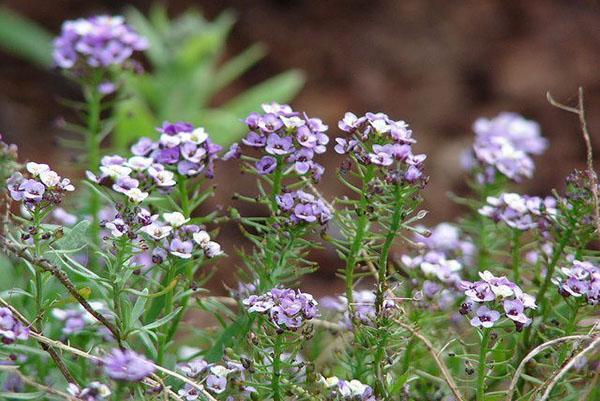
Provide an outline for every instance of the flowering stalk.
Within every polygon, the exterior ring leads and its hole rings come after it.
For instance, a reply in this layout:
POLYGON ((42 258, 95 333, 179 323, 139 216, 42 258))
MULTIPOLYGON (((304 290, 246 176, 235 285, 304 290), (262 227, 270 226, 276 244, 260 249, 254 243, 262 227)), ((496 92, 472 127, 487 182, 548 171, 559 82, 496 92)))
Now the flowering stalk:
POLYGON ((480 345, 478 363, 477 373, 476 394, 476 401, 485 401, 485 391, 486 367, 486 361, 488 350, 489 343, 490 339, 490 334, 491 328, 485 328, 481 331, 480 336, 481 340, 480 345))
POLYGON ((521 275, 520 274, 520 264, 521 260, 520 247, 520 243, 521 231, 515 229, 512 233, 512 258, 513 280, 515 282, 520 282, 521 275))
POLYGON ((280 385, 281 373, 281 366, 282 348, 284 339, 282 334, 278 333, 275 338, 273 349, 272 374, 271 385, 273 396, 273 401, 281 401, 282 397, 280 385))

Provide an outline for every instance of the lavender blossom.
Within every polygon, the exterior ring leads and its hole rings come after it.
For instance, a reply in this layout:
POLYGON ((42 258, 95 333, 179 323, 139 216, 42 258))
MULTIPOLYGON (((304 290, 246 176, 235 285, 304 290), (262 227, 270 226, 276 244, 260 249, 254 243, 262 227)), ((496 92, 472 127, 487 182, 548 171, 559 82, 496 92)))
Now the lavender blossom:
MULTIPOLYGON (((306 114, 293 111, 290 106, 273 103, 261 105, 265 114, 251 113, 244 121, 250 131, 242 140, 242 144, 265 153, 258 158, 254 165, 255 171, 261 175, 271 174, 280 165, 284 172, 294 171, 300 175, 310 174, 314 180, 318 181, 324 168, 314 160, 315 155, 325 153, 329 138, 325 133, 328 128, 320 119, 308 117, 306 114)), ((239 148, 235 146, 232 151, 235 156, 240 156, 239 148)))
POLYGON ((547 140, 541 136, 539 125, 533 121, 527 120, 518 114, 503 112, 493 119, 480 118, 474 123, 473 128, 476 136, 472 151, 464 160, 463 165, 470 170, 479 170, 477 177, 480 182, 494 182, 497 171, 515 182, 519 182, 526 178, 532 178, 535 166, 531 156, 543 154, 548 145, 547 140))
POLYGON ((332 217, 332 212, 323 201, 308 193, 299 190, 294 192, 285 193, 281 195, 277 195, 276 200, 281 212, 289 217, 290 222, 294 224, 317 222, 321 224, 326 224, 332 217))
POLYGON ((355 401, 377 401, 377 399, 374 395, 373 390, 370 386, 366 385, 355 379, 348 381, 333 377, 327 378, 321 377, 320 382, 323 385, 332 393, 328 395, 334 400, 355 401))
POLYGON ((590 305, 598 305, 600 302, 600 267, 588 261, 573 260, 571 267, 561 267, 559 276, 552 279, 553 283, 557 286, 561 295, 567 297, 581 298, 590 305))
POLYGON ((144 357, 130 350, 113 349, 104 360, 106 374, 113 380, 131 381, 133 382, 142 380, 152 374, 155 370, 154 364, 144 357))
POLYGON ((104 401, 111 395, 111 391, 107 385, 94 381, 90 383, 86 387, 82 388, 73 383, 69 383, 67 387, 67 392, 74 397, 83 401, 104 401))
POLYGON ((315 318, 318 314, 317 303, 310 294, 300 292, 289 289, 279 289, 275 288, 265 294, 259 296, 253 295, 243 300, 243 304, 248 307, 248 312, 256 312, 266 315, 273 324, 281 329, 285 329, 294 330, 302 326, 305 321, 315 318))
POLYGON ((388 180, 396 180, 401 179, 405 182, 412 184, 419 182, 426 182, 423 173, 423 164, 426 155, 413 155, 412 150, 412 144, 416 142, 412 137, 412 132, 406 122, 392 120, 384 113, 366 113, 363 117, 358 117, 352 113, 346 113, 345 117, 337 124, 340 129, 350 135, 350 139, 342 138, 336 138, 335 151, 340 154, 349 154, 361 164, 370 164, 378 166, 388 180))
POLYGON ((53 56, 55 64, 64 69, 71 69, 77 66, 85 66, 93 68, 105 68, 116 65, 123 65, 132 55, 136 51, 145 50, 148 46, 148 41, 136 33, 129 25, 125 24, 123 16, 92 16, 87 19, 80 19, 64 22, 60 36, 55 39, 53 56))
POLYGON ((67 192, 71 192, 75 189, 68 178, 62 178, 55 172, 50 170, 49 165, 30 162, 26 164, 27 171, 25 176, 19 172, 15 172, 7 179, 6 184, 11 197, 14 201, 23 202, 24 206, 30 210, 59 205, 67 192))
POLYGON ((533 196, 521 195, 514 193, 504 193, 497 197, 487 197, 487 204, 478 210, 480 214, 491 218, 495 221, 500 221, 515 229, 524 231, 536 228, 546 229, 557 215, 556 200, 551 197, 541 198, 533 196))
POLYGON ((0 307, 0 341, 4 344, 8 345, 13 343, 17 340, 27 340, 29 337, 29 328, 25 326, 18 320, 14 317, 12 311, 8 308, 0 307))

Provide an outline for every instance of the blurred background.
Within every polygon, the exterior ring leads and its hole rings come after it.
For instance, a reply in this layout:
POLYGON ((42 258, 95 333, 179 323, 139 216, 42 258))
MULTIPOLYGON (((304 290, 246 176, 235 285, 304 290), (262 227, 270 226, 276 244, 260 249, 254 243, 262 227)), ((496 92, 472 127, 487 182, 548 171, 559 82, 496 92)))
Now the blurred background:
MULTIPOLYGON (((255 1, 176 0, 162 3, 172 18, 195 6, 209 22, 222 17, 226 9, 236 18, 228 38, 221 46, 220 60, 227 60, 258 42, 268 51, 242 74, 211 97, 206 106, 216 108, 263 81, 291 69, 300 69, 282 96, 291 98, 294 108, 322 118, 330 127, 330 136, 335 137, 337 122, 345 112, 386 111, 393 119, 404 119, 411 125, 418 143, 415 149, 428 154, 427 171, 432 179, 424 193, 428 224, 454 218, 461 210, 446 198, 449 191, 464 193, 466 189, 458 158, 472 141, 471 123, 479 116, 491 117, 504 110, 518 112, 541 123, 543 134, 551 140, 546 156, 536 159, 536 178, 522 183, 520 191, 541 196, 553 188, 562 189, 564 179, 570 170, 583 167, 585 152, 576 118, 547 104, 546 91, 562 102, 575 102, 577 86, 584 86, 590 131, 597 139, 600 128, 600 3, 589 0, 548 1, 490 0, 454 1, 389 0, 319 1, 283 0, 255 1)), ((14 49, 0 52, 0 133, 21 148, 21 158, 49 162, 60 172, 78 174, 75 152, 59 148, 55 139, 64 133, 54 122, 69 111, 59 103, 60 98, 78 98, 77 88, 34 56, 27 58, 14 49)), ((120 14, 132 5, 143 14, 150 13, 151 1, 118 1, 16 0, 1 2, 5 29, 0 35, 15 41, 10 24, 16 12, 55 36, 64 20, 101 13, 120 14)), ((222 165, 217 177, 220 195, 212 205, 231 206, 231 192, 253 193, 253 177, 241 177, 235 163, 222 165)), ((317 292, 321 286, 338 285, 333 274, 341 263, 328 248, 316 255, 324 269, 306 283, 307 289, 317 292)), ((229 253, 243 241, 235 226, 225 226, 220 237, 229 253)), ((332 174, 326 174, 321 187, 329 200, 341 191, 332 174)), ((331 173, 341 160, 331 154, 324 163, 331 173)), ((231 269, 218 276, 218 280, 230 275, 231 269)), ((600 140, 592 139, 600 153, 600 140)), ((36 41, 36 35, 21 40, 36 41)), ((212 131, 214 137, 223 133, 212 131)), ((233 204, 243 210, 245 205, 233 204)))

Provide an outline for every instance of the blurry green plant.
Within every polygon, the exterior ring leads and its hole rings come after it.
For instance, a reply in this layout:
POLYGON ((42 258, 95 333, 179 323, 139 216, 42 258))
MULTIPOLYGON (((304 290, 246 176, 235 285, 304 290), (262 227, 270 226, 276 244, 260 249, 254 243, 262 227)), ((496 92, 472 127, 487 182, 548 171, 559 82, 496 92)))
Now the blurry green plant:
MULTIPOLYGON (((219 144, 226 145, 238 140, 245 133, 244 126, 238 121, 251 112, 259 109, 261 103, 274 101, 288 103, 299 91, 305 82, 302 73, 296 70, 290 70, 263 81, 219 105, 214 105, 214 97, 228 85, 246 72, 265 56, 266 50, 261 44, 256 44, 224 61, 225 44, 235 20, 231 12, 224 12, 213 21, 207 21, 198 10, 192 9, 171 20, 164 6, 153 6, 147 17, 132 7, 126 13, 127 21, 151 42, 146 54, 150 67, 146 74, 140 75, 129 73, 123 77, 123 92, 126 96, 115 103, 114 126, 112 145, 117 149, 122 149, 141 136, 148 136, 165 120, 175 121, 182 120, 205 126, 219 144)), ((52 67, 51 44, 53 36, 41 27, 5 8, 0 8, 0 47, 35 64, 48 68, 52 67)))

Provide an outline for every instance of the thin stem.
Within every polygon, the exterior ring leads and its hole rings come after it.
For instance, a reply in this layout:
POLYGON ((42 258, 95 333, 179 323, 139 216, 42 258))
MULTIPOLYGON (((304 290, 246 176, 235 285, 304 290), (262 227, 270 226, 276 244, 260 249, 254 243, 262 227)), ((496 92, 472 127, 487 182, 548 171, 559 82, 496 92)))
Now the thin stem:
POLYGON ((273 398, 274 401, 282 401, 282 395, 280 386, 281 372, 281 356, 282 352, 283 338, 282 334, 277 334, 275 340, 273 348, 272 376, 271 383, 273 398))
MULTIPOLYGON (((87 169, 94 172, 98 167, 100 163, 100 156, 101 104, 101 95, 98 89, 99 77, 94 77, 91 83, 84 88, 84 92, 87 108, 87 127, 85 137, 85 147, 87 154, 87 169)), ((92 218, 92 222, 90 232, 91 238, 95 248, 91 250, 89 257, 91 266, 96 266, 98 262, 95 253, 100 246, 100 222, 99 218, 100 204, 100 198, 96 191, 89 191, 89 213, 92 218)))
POLYGON ((486 361, 490 336, 490 328, 484 328, 482 333, 479 354, 477 374, 476 399, 478 401, 485 401, 485 385, 486 365, 486 361))
POLYGON ((512 239, 512 262, 513 276, 513 280, 516 284, 520 282, 520 263, 521 259, 520 248, 520 243, 521 231, 514 228, 512 239))
POLYGON ((349 310, 352 312, 353 298, 354 274, 354 270, 363 245, 363 240, 365 235, 369 217, 367 210, 369 204, 369 200, 367 196, 367 186, 373 177, 374 173, 374 167, 370 164, 367 168, 362 180, 363 187, 361 192, 361 196, 357 212, 359 215, 356 225, 356 229, 355 236, 351 245, 349 254, 347 256, 345 270, 346 286, 345 291, 349 310))
POLYGON ((189 197, 186 183, 187 184, 186 180, 183 176, 179 176, 177 182, 177 184, 180 196, 181 206, 183 214, 186 218, 190 217, 191 210, 189 210, 189 197))

